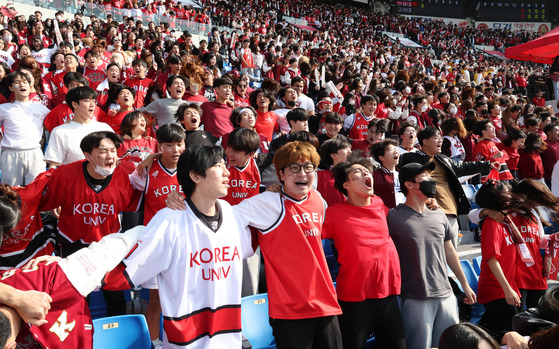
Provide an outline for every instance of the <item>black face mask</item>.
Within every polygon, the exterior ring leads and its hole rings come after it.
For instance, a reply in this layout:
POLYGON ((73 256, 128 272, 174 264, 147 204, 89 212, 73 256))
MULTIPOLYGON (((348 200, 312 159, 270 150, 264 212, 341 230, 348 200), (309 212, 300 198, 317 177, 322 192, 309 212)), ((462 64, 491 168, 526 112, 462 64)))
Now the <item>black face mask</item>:
POLYGON ((296 105, 296 101, 288 101, 287 104, 289 107, 295 107, 296 105))
POLYGON ((422 193, 424 195, 429 198, 433 198, 435 196, 436 192, 436 184, 435 180, 429 179, 431 180, 425 180, 419 183, 419 189, 422 193))

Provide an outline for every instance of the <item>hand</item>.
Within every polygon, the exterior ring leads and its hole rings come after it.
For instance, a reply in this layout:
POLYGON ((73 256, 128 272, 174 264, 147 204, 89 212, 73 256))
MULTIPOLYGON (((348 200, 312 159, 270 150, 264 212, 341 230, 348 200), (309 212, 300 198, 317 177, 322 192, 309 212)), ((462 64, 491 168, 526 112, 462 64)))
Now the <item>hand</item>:
POLYGON ((506 290, 505 291, 505 297, 507 304, 518 307, 520 307, 521 304, 519 295, 511 288, 510 287, 506 290))
POLYGON ((491 218, 497 222, 501 224, 504 222, 505 216, 504 214, 503 214, 499 211, 491 209, 486 208, 481 211, 485 214, 485 215, 491 218))
POLYGON ((56 207, 58 208, 53 209, 51 212, 56 219, 59 219, 61 210, 61 207, 56 207))
POLYGON ((466 286, 464 289, 465 295, 466 293, 466 298, 464 299, 464 303, 470 305, 474 305, 472 304, 476 303, 477 299, 475 292, 467 285, 466 286))
POLYGON ((114 117, 117 113, 117 109, 113 108, 110 108, 107 114, 109 115, 107 116, 114 117))
POLYGON ((281 186, 279 184, 275 183, 272 184, 266 188, 266 191, 277 193, 279 193, 281 190, 281 186))
POLYGON ((519 333, 511 331, 512 332, 507 332, 503 337, 500 344, 508 346, 507 347, 507 348, 514 349, 525 349, 529 348, 528 343, 528 339, 527 339, 519 334, 519 333))
POLYGON ((168 207, 174 210, 182 210, 186 209, 186 205, 184 201, 185 197, 181 194, 174 190, 169 193, 165 202, 167 206, 168 207))
POLYGON ((501 151, 500 151, 496 153, 492 156, 492 159, 498 159, 504 156, 503 152, 501 151))
POLYGON ((41 263, 47 263, 57 262, 61 260, 62 258, 57 256, 45 255, 44 256, 40 256, 31 260, 25 264, 22 268, 23 269, 34 269, 41 263))
POLYGON ((497 161, 496 161, 491 164, 491 168, 496 169, 494 170, 499 171, 501 167, 501 163, 497 161))
POLYGON ((439 206, 437 202, 436 199, 432 198, 429 198, 425 203, 428 209, 432 210, 436 210, 440 207, 439 206))
POLYGON ((45 318, 48 313, 52 299, 47 293, 32 290, 28 291, 19 291, 18 291, 12 305, 22 318, 24 322, 37 326, 40 326, 48 322, 45 318))

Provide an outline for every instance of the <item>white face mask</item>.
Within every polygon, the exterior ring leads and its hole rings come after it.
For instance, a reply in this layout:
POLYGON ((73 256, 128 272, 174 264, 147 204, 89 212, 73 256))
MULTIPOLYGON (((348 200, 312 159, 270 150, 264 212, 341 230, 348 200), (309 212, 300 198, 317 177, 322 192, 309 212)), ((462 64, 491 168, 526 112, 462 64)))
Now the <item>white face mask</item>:
POLYGON ((404 90, 405 95, 406 94, 410 94, 411 92, 411 88, 410 87, 406 87, 404 90))
POLYGON ((106 168, 98 165, 91 159, 90 162, 93 166, 93 170, 99 175, 103 177, 107 177, 113 174, 115 168, 114 166, 109 169, 106 168))
POLYGON ((4 40, 6 40, 8 43, 12 41, 12 35, 6 34, 8 35, 3 36, 4 40))
POLYGON ((199 90, 199 85, 195 83, 191 83, 190 88, 190 89, 193 93, 197 93, 199 90))
POLYGON ((426 112, 428 108, 428 106, 426 105, 421 106, 421 109, 420 109, 422 113, 426 112))
POLYGON ((457 112, 457 108, 455 107, 451 107, 450 110, 449 110, 452 115, 455 115, 457 112))

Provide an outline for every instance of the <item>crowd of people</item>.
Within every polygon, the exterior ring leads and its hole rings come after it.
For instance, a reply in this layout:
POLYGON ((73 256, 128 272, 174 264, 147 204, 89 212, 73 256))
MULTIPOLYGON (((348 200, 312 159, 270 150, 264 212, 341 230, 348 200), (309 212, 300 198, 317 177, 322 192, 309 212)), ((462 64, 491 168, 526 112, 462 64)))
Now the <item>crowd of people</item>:
POLYGON ((209 36, 194 44, 192 32, 175 32, 169 23, 144 22, 129 16, 121 22, 91 16, 87 27, 80 12, 67 19, 62 11, 47 19, 38 10, 28 18, 9 12, 0 16, 0 121, 2 132, 0 163, 0 207, 2 219, 0 306, 0 345, 32 340, 49 347, 64 341, 91 348, 91 320, 85 298, 96 286, 102 287, 110 316, 127 312, 122 291, 139 286, 151 290, 146 316, 154 344, 158 346, 160 313, 164 314, 163 347, 178 348, 193 346, 241 347, 240 298, 267 291, 269 313, 277 347, 361 348, 373 333, 378 347, 423 349, 451 344, 448 331, 467 332, 467 327, 454 327, 459 321, 457 294, 464 305, 485 304, 486 310, 480 324, 496 341, 515 349, 528 346, 523 331, 513 328, 513 318, 526 307, 536 307, 546 294, 549 270, 555 251, 555 235, 545 235, 537 206, 559 215, 559 117, 545 100, 559 100, 559 55, 549 67, 520 62, 504 63, 481 56, 474 43, 500 48, 532 40, 539 34, 463 27, 436 21, 420 21, 339 5, 308 2, 225 3, 207 1, 197 10, 170 2, 144 4, 113 1, 110 6, 231 27, 232 31, 211 30, 209 36), (481 225, 482 266, 477 294, 470 288, 456 252, 459 230, 458 216, 467 214, 481 225), (340 265, 335 287, 324 255, 323 238, 332 241, 340 265), (475 199, 480 209, 472 210, 462 187, 465 176, 473 184, 483 184, 475 199), (411 49, 382 35, 383 31, 398 32, 426 47, 411 49), (281 16, 305 18, 317 31, 303 30, 286 22, 281 16), (447 271, 447 264, 464 292, 458 290, 447 271), (264 263, 265 283, 260 283, 260 263, 264 263), (33 258, 44 261, 19 270, 33 258))

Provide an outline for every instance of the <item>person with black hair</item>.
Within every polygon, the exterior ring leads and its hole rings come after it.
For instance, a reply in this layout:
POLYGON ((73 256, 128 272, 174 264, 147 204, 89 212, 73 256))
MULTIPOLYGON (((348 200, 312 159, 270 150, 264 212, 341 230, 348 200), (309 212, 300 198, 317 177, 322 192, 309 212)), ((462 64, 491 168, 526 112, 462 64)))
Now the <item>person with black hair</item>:
POLYGON ((31 89, 31 81, 27 74, 17 71, 7 76, 7 84, 15 97, 15 102, 0 104, 0 126, 3 130, 3 136, 0 143, 2 150, 0 160, 1 182, 10 185, 23 185, 31 183, 38 174, 45 170, 45 164, 42 159, 42 154, 40 142, 43 134, 43 123, 49 111, 43 104, 30 101, 29 96, 31 89))
POLYGON ((170 123, 179 124, 175 117, 177 111, 180 105, 184 104, 183 98, 188 82, 187 78, 182 75, 172 75, 167 79, 165 84, 166 88, 166 94, 167 98, 161 98, 155 100, 146 106, 138 109, 141 112, 151 114, 159 127, 170 123))
POLYGON ((361 98, 361 112, 349 116, 345 119, 343 128, 347 133, 349 138, 355 140, 363 140, 367 138, 367 130, 370 123, 375 117, 377 113, 377 109, 379 102, 378 96, 367 94, 361 98))
POLYGON ((488 333, 480 327, 471 323, 460 323, 451 326, 443 332, 440 338, 438 349, 482 349, 500 349, 501 347, 495 339, 488 333))
MULTIPOLYGON (((80 143, 85 136, 93 132, 100 131, 107 131, 112 132, 113 130, 109 125, 103 122, 99 122, 95 120, 96 102, 97 92, 86 86, 78 86, 69 90, 66 96, 66 106, 69 107, 73 115, 72 119, 54 128, 50 136, 48 145, 45 153, 44 160, 48 163, 50 168, 53 168, 73 162, 84 159, 84 154, 80 147, 80 143)), ((67 75, 74 74, 69 72, 67 75)), ((73 87, 73 84, 68 85, 73 87)))
POLYGON ((405 198, 400 189, 399 173, 396 169, 400 155, 397 142, 391 139, 387 139, 372 146, 371 151, 374 160, 380 164, 380 168, 374 170, 373 175, 373 185, 375 194, 381 198, 386 206, 390 209, 394 207, 398 204, 404 202, 405 198))
POLYGON ((148 66, 146 61, 139 58, 132 61, 132 67, 134 72, 134 76, 129 78, 124 81, 124 85, 128 86, 134 89, 135 93, 135 99, 133 107, 136 109, 144 106, 144 100, 146 97, 146 93, 149 88, 154 82, 152 79, 146 77, 148 66))
POLYGON ((324 134, 318 134, 317 137, 319 140, 320 144, 322 144, 326 141, 330 139, 343 139, 349 141, 345 136, 340 133, 343 127, 344 118, 338 113, 334 112, 330 112, 324 116, 325 132, 324 134))
POLYGON ((52 84, 54 88, 53 90, 53 94, 67 94, 68 90, 63 81, 65 75, 69 72, 77 72, 82 71, 79 61, 78 57, 73 53, 66 53, 64 56, 64 70, 56 75, 52 78, 52 84))
POLYGON ((407 349, 424 349, 438 346, 440 336, 447 327, 458 322, 458 311, 457 302, 448 279, 447 264, 457 277, 466 295, 464 303, 471 305, 476 302, 476 295, 469 285, 461 267, 453 242, 457 234, 452 228, 444 212, 440 209, 430 210, 426 204, 429 199, 434 197, 439 188, 431 175, 438 165, 433 162, 420 163, 413 162, 404 164, 400 169, 399 176, 402 191, 406 197, 406 202, 398 205, 388 213, 387 220, 390 233, 399 255, 402 285, 401 294, 402 311, 407 349))
POLYGON ((233 83, 231 79, 227 77, 220 77, 214 81, 213 85, 216 95, 216 101, 202 103, 200 107, 203 111, 201 115, 201 122, 204 126, 204 130, 210 132, 216 137, 220 138, 223 134, 230 133, 233 129, 233 127, 229 120, 232 109, 232 87, 233 83))
POLYGON ((520 156, 518 163, 518 174, 520 179, 531 178, 539 181, 545 184, 544 177, 544 166, 540 154, 545 151, 546 145, 539 133, 528 133, 525 141, 524 148, 519 151, 520 156))
POLYGON ((370 151, 372 146, 380 142, 384 139, 385 134, 388 132, 390 123, 388 119, 384 119, 374 118, 368 124, 366 133, 367 137, 364 139, 355 139, 351 142, 353 150, 360 150, 365 152, 367 156, 370 156, 370 151))
POLYGON ((174 116, 176 121, 182 125, 186 133, 185 145, 188 147, 194 145, 198 145, 211 146, 217 143, 219 139, 209 132, 210 131, 200 129, 200 124, 203 113, 202 109, 195 103, 183 103, 178 108, 174 116))
POLYGON ((277 100, 282 100, 284 107, 282 108, 278 108, 273 111, 278 117, 278 121, 280 129, 280 132, 284 132, 288 133, 290 130, 290 125, 286 118, 287 113, 297 107, 297 92, 292 87, 288 87, 279 91, 277 96, 277 100))
POLYGON ((332 139, 329 139, 320 146, 320 153, 322 164, 325 168, 317 171, 317 190, 329 206, 336 203, 341 203, 345 202, 345 196, 339 191, 334 189, 334 179, 332 171, 332 168, 342 162, 345 162, 349 154, 351 154, 351 144, 347 140, 336 138, 332 139))
MULTIPOLYGON (((338 260, 341 266, 337 278, 337 289, 338 301, 344 313, 338 317, 344 348, 363 348, 370 334, 375 333, 375 346, 379 348, 406 348, 402 316, 397 298, 400 293, 401 277, 398 253, 389 234, 386 218, 388 210, 379 197, 374 195, 371 163, 368 159, 352 155, 346 160, 335 165, 332 170, 335 188, 342 194, 347 196, 347 201, 330 206, 326 211, 322 234, 322 239, 334 239, 338 253, 338 260)), ((339 140, 330 140, 325 143, 334 142, 339 140)))
POLYGON ((518 150, 524 146, 526 138, 526 134, 523 133, 519 128, 512 127, 507 130, 507 138, 497 145, 500 150, 506 152, 507 161, 506 159, 507 166, 512 175, 514 179, 518 179, 518 164, 520 156, 518 150))
POLYGON ((121 146, 117 149, 117 155, 120 160, 120 165, 128 168, 130 173, 133 172, 140 162, 144 160, 150 155, 157 151, 157 141, 153 138, 147 135, 147 122, 143 114, 138 111, 134 111, 127 114, 123 119, 120 128, 124 141, 121 146))
MULTIPOLYGON (((66 94, 58 93, 52 101, 55 106, 49 113, 45 119, 44 124, 47 131, 52 132, 54 128, 63 124, 69 121, 73 118, 73 111, 66 102, 66 94)), ((89 81, 81 73, 73 72, 69 72, 64 77, 63 81, 68 91, 76 87, 84 86, 89 87, 89 81)), ((95 120, 98 120, 106 114, 98 107, 96 106, 94 116, 95 120)))
POLYGON ((508 169, 504 152, 499 150, 493 141, 496 136, 496 128, 490 119, 483 119, 474 124, 473 133, 479 137, 478 142, 473 149, 473 156, 476 161, 489 161, 493 163, 495 167, 491 172, 482 174, 482 184, 489 179, 502 180, 509 180, 514 179, 508 169))
POLYGON ((186 149, 180 157, 177 166, 177 179, 185 195, 186 209, 176 211, 166 208, 157 212, 145 229, 142 239, 138 241, 137 248, 112 272, 107 275, 105 282, 113 287, 128 288, 157 278, 165 332, 164 340, 166 345, 171 344, 175 347, 186 347, 186 343, 204 346, 227 347, 241 347, 241 311, 240 307, 241 293, 242 259, 252 256, 251 236, 247 228, 239 225, 231 207, 227 202, 219 199, 226 196, 230 182, 222 148, 217 146, 207 147, 196 145, 186 149), (192 326, 193 315, 204 320, 202 325, 192 326), (157 258, 157 263, 153 263, 153 258, 157 258))
POLYGON ((272 93, 264 89, 259 89, 252 92, 249 97, 249 103, 257 112, 257 117, 255 127, 257 132, 266 136, 269 140, 273 139, 274 132, 279 132, 280 128, 280 117, 273 111, 273 107, 276 102, 276 99, 272 93))

